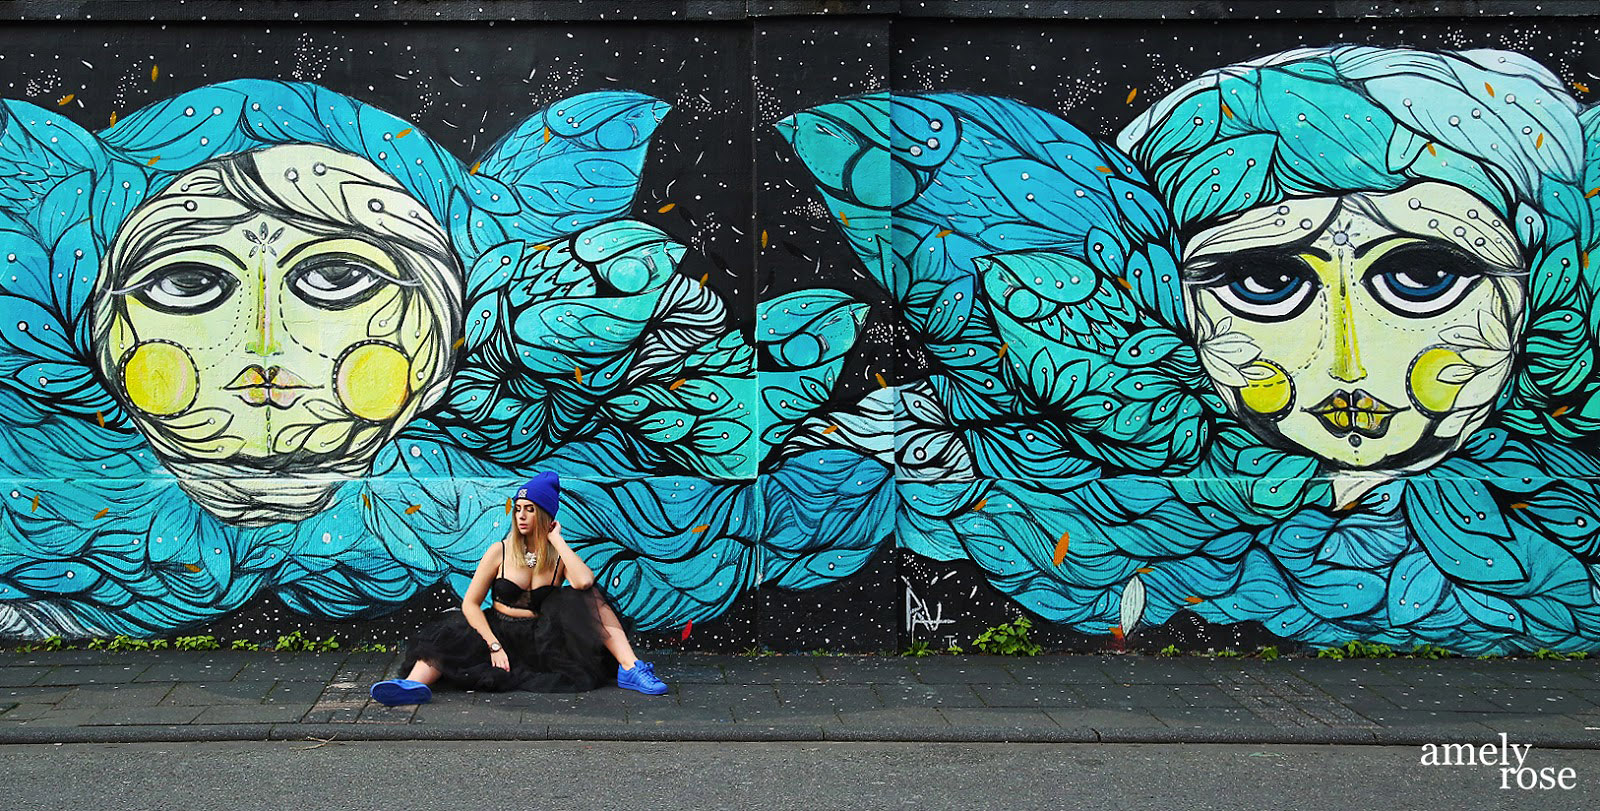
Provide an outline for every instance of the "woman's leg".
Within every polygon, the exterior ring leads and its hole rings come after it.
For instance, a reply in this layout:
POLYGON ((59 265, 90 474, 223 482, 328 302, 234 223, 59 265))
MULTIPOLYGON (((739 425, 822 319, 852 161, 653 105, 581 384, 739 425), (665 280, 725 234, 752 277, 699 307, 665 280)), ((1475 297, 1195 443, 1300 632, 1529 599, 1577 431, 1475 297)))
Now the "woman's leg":
POLYGON ((590 589, 585 596, 595 603, 595 609, 600 620, 602 636, 606 648, 617 660, 620 666, 625 669, 632 669, 637 661, 636 655, 616 614, 597 591, 590 589))
POLYGON ((424 684, 432 684, 440 677, 441 672, 424 661, 418 660, 405 678, 414 681, 420 682, 424 684))

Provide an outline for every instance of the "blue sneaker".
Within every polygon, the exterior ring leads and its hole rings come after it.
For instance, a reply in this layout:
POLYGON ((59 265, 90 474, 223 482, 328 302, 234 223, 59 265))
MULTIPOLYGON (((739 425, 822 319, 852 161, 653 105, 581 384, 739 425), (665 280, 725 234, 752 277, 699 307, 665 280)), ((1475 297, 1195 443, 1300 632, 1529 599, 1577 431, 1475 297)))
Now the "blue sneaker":
POLYGON ((619 688, 634 690, 649 695, 661 695, 668 692, 668 686, 655 675, 653 663, 638 661, 632 669, 624 669, 619 665, 617 673, 617 684, 619 688))
POLYGON ((372 699, 389 706, 419 704, 428 702, 432 697, 431 689, 424 683, 406 679, 388 679, 374 684, 369 691, 372 699))

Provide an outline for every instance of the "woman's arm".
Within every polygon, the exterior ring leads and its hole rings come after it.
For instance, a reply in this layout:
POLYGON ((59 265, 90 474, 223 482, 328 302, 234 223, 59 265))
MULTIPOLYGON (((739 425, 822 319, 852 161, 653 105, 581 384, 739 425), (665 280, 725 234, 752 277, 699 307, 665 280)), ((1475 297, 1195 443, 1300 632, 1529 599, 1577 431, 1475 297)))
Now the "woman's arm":
POLYGON ((475 572, 463 599, 461 609, 469 624, 484 640, 486 645, 492 644, 498 641, 494 636, 481 607, 483 599, 487 595, 501 563, 501 545, 497 542, 486 550, 475 572))
POLYGON ((586 589, 592 586, 595 581, 594 573, 564 540, 561 535, 559 522, 552 524, 548 537, 550 543, 555 549, 566 570, 566 580, 576 589, 586 589))

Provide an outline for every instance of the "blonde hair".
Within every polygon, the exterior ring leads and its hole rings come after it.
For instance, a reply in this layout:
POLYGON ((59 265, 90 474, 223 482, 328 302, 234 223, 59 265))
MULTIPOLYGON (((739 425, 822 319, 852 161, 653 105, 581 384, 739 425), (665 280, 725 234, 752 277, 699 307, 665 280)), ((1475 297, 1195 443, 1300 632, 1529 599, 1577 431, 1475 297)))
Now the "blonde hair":
POLYGON ((542 577, 553 577, 558 560, 556 552, 549 540, 549 534, 554 522, 553 518, 538 505, 531 505, 534 512, 534 521, 532 530, 528 537, 524 537, 513 519, 506 537, 508 553, 520 562, 525 560, 525 555, 529 550, 530 540, 537 549, 538 562, 534 570, 534 580, 538 580, 542 577))

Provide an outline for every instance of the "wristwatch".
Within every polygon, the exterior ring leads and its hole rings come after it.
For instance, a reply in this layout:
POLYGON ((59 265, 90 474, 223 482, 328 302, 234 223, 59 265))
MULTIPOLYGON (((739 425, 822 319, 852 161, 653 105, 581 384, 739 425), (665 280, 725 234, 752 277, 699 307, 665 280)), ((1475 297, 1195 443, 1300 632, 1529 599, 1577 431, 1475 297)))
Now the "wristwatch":
POLYGON ((489 650, 492 652, 499 652, 504 649, 501 644, 497 641, 489 644, 489 650))

